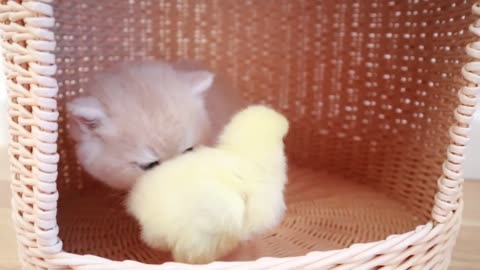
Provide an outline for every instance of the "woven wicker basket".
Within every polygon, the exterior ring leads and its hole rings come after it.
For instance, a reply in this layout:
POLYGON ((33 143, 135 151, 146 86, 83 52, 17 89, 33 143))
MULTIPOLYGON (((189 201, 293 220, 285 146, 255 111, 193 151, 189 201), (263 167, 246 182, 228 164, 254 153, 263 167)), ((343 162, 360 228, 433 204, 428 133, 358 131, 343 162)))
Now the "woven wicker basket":
POLYGON ((12 204, 20 257, 25 269, 393 269, 447 269, 460 224, 462 205, 462 184, 461 171, 470 123, 480 89, 480 51, 480 22, 474 17, 480 14, 480 4, 466 0, 328 0, 322 1, 254 0, 126 0, 122 1, 80 0, 2 1, 0 15, 9 99, 12 204), (121 61, 153 58, 172 60, 183 58, 205 61, 215 70, 226 73, 249 101, 268 103, 285 113, 293 125, 286 144, 290 161, 290 178, 287 190, 288 215, 277 230, 242 247, 228 260, 200 267, 166 262, 169 256, 149 249, 140 241, 138 226, 123 210, 121 195, 104 189, 85 175, 76 163, 71 142, 65 135, 64 103, 79 93, 91 74, 121 61))

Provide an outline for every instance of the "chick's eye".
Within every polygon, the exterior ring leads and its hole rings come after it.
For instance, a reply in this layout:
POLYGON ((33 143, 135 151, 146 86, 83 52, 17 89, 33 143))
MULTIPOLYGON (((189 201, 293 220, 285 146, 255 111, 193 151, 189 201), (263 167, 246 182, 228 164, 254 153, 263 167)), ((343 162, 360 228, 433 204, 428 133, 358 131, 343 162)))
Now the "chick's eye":
POLYGON ((159 165, 161 163, 158 161, 154 161, 146 164, 139 164, 139 166, 142 170, 146 171, 151 169, 159 165))
POLYGON ((194 147, 191 147, 187 149, 184 151, 184 153, 189 152, 194 150, 194 147))

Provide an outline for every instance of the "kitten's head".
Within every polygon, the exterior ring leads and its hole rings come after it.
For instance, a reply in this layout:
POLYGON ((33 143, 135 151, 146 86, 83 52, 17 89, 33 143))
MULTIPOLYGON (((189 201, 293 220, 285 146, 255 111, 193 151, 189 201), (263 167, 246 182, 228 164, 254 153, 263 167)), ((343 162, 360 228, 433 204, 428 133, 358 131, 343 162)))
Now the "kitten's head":
POLYGON ((69 134, 76 142, 76 150, 78 159, 83 168, 94 177, 112 187, 119 189, 129 189, 143 173, 166 160, 191 150, 198 145, 205 143, 210 135, 210 123, 204 104, 204 95, 213 82, 213 74, 206 71, 181 71, 172 69, 170 65, 162 63, 144 63, 131 66, 123 66, 97 76, 89 85, 85 94, 71 101, 67 106, 69 114, 69 134))

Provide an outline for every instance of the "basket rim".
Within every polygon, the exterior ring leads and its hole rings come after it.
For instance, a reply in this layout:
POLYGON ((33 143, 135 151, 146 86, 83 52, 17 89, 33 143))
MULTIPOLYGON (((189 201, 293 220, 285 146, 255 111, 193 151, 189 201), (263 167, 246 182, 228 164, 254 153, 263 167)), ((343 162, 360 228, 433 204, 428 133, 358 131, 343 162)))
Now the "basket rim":
MULTIPOLYGON (((20 2, 10 1, 0 6, 0 27, 3 37, 5 69, 11 72, 10 77, 21 74, 30 74, 33 79, 30 89, 26 89, 19 83, 7 82, 7 87, 14 92, 27 93, 33 97, 32 104, 35 108, 33 114, 37 126, 30 132, 25 130, 17 123, 10 122, 10 131, 16 133, 30 133, 31 141, 14 142, 10 140, 10 163, 20 165, 21 161, 14 157, 20 151, 16 146, 23 143, 36 145, 33 154, 29 154, 36 165, 32 170, 21 172, 31 176, 35 182, 35 189, 29 193, 36 200, 42 200, 42 206, 34 205, 31 217, 36 221, 34 225, 29 225, 21 216, 14 214, 14 221, 17 228, 16 233, 21 253, 32 255, 56 266, 65 265, 67 257, 71 256, 69 264, 102 263, 110 260, 90 255, 77 255, 62 251, 62 243, 58 235, 58 226, 56 222, 58 191, 55 184, 58 175, 57 168, 59 157, 56 146, 58 135, 58 126, 56 122, 59 116, 55 97, 58 92, 58 86, 55 78, 56 68, 54 52, 55 48, 54 17, 52 4, 54 0, 21 0, 20 2), (9 22, 24 21, 11 29, 9 22), (20 46, 21 41, 29 45, 25 47, 20 46), (28 70, 22 66, 26 63, 30 66, 28 70), (6 40, 13 40, 12 44, 6 40)), ((431 214, 431 221, 418 227, 415 231, 393 236, 381 241, 355 245, 345 249, 323 252, 314 252, 292 259, 309 260, 312 256, 318 261, 332 252, 367 249, 390 243, 398 239, 412 240, 414 237, 425 238, 448 227, 453 235, 457 230, 450 229, 459 227, 461 217, 463 180, 461 173, 461 167, 464 157, 465 146, 468 141, 468 131, 476 108, 475 104, 480 94, 480 29, 480 3, 475 3, 472 7, 472 12, 477 18, 468 28, 478 39, 466 46, 466 54, 475 59, 464 65, 461 71, 466 83, 458 92, 458 105, 454 112, 455 122, 449 130, 450 142, 440 176, 437 183, 437 189, 431 214)), ((17 213, 26 205, 15 192, 26 192, 26 190, 12 184, 12 210, 17 213)), ((287 258, 264 258, 256 261, 259 264, 263 263, 286 262, 287 258)), ((16 172, 11 176, 14 180, 20 172, 16 172)), ((228 266, 239 265, 243 263, 236 262, 228 266)), ((18 104, 8 104, 12 106, 22 106, 18 104)))

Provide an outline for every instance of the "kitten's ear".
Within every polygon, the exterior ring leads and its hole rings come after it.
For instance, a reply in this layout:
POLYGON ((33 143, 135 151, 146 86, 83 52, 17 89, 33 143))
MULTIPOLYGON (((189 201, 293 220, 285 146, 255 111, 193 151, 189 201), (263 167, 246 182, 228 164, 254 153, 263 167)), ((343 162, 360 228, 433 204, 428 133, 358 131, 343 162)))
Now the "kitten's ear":
POLYGON ((85 133, 90 132, 96 129, 101 126, 104 122, 106 120, 107 116, 102 105, 96 98, 92 97, 80 97, 73 100, 67 104, 67 111, 69 112, 70 118, 76 123, 78 127, 80 132, 85 133))
POLYGON ((206 71, 191 71, 189 72, 181 72, 181 75, 183 78, 188 84, 194 95, 200 95, 208 90, 212 86, 214 79, 214 74, 210 72, 206 71))

